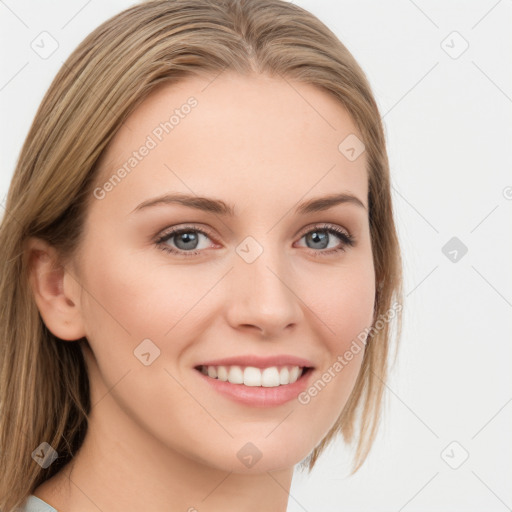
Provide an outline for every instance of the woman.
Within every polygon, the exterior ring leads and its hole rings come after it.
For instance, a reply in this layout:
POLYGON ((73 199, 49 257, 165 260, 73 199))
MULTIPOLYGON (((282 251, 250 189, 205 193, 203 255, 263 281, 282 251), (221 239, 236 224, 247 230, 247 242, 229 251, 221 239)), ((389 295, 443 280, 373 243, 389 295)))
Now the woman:
POLYGON ((309 12, 282 0, 159 0, 137 4, 104 23, 81 43, 59 72, 43 100, 21 152, 9 192, 0 232, 1 298, 0 464, 4 471, 0 485, 0 509, 79 511, 100 510, 285 510, 295 464, 311 469, 326 446, 338 435, 355 447, 353 473, 363 465, 377 431, 390 355, 391 319, 401 317, 401 261, 392 210, 387 154, 379 112, 363 71, 337 37, 309 12))

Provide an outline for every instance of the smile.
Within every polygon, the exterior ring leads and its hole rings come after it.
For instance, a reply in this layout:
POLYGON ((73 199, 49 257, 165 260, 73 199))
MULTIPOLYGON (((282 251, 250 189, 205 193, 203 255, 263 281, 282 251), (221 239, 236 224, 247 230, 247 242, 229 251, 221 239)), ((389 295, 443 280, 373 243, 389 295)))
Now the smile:
POLYGON ((227 366, 211 366, 201 365, 198 369, 205 375, 213 379, 217 379, 224 382, 228 382, 232 384, 242 384, 249 387, 265 387, 270 388, 293 384, 299 379, 307 368, 296 366, 273 366, 265 368, 259 368, 251 366, 243 367, 237 365, 227 366))
POLYGON ((225 364, 205 364, 194 367, 195 372, 209 389, 232 401, 251 407, 266 408, 279 406, 297 399, 298 395, 306 389, 314 375, 314 367, 279 363, 272 366, 260 363, 260 367, 238 364, 225 364))

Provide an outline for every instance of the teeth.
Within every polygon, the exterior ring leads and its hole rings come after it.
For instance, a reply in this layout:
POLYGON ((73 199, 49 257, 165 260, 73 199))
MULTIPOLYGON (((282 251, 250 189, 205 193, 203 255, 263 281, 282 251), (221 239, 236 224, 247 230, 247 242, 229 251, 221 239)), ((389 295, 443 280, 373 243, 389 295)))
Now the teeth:
POLYGON ((225 366, 219 366, 217 369, 217 376, 219 380, 223 381, 227 381, 228 379, 228 372, 225 366))
POLYGON ((240 366, 232 366, 229 368, 228 375, 228 380, 230 383, 237 384, 243 384, 244 382, 243 372, 240 366))
POLYGON ((290 382, 289 375, 289 371, 287 367, 283 367, 280 371, 279 374, 280 384, 286 384, 290 382))
POLYGON ((262 373, 259 368, 251 367, 246 367, 244 371, 244 380, 243 382, 245 386, 250 386, 252 387, 261 386, 262 377, 262 373))
POLYGON ((279 372, 276 367, 272 367, 264 369, 261 373, 261 385, 264 387, 276 387, 280 385, 280 381, 279 372))
POLYGON ((290 382, 294 382, 298 379, 299 375, 299 371, 300 371, 299 367, 293 366, 295 367, 292 367, 289 374, 289 378, 290 382))
POLYGON ((263 369, 253 367, 227 366, 201 366, 200 370, 204 374, 222 381, 227 381, 233 384, 242 384, 249 387, 276 387, 289 384, 296 382, 303 372, 303 368, 297 366, 271 367, 263 369))

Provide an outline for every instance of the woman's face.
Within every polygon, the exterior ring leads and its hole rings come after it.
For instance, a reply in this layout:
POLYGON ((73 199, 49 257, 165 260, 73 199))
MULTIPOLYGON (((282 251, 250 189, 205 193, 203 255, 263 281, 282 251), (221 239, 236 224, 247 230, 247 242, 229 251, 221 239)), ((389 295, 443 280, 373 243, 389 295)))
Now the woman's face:
POLYGON ((362 138, 348 114, 336 100, 313 86, 257 75, 248 78, 225 72, 215 79, 195 77, 159 88, 127 119, 101 159, 98 178, 88 212, 83 240, 74 265, 81 292, 78 306, 83 329, 95 357, 87 356, 92 389, 106 388, 125 421, 114 426, 121 433, 125 425, 134 425, 165 450, 226 471, 257 472, 289 467, 306 457, 332 427, 347 401, 361 366, 365 346, 357 338, 372 323, 375 285, 368 216, 366 156, 355 143, 362 138), (331 203, 319 199, 344 194, 358 199, 331 203), (298 368, 307 367, 297 381, 298 368))

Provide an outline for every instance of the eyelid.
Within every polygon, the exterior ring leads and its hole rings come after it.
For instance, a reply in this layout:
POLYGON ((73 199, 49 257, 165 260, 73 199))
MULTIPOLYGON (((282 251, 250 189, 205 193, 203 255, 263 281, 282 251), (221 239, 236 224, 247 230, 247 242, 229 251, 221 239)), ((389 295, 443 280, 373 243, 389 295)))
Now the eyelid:
POLYGON ((345 228, 336 224, 333 224, 325 222, 320 222, 318 223, 313 223, 303 228, 298 232, 296 236, 300 236, 301 237, 315 229, 322 230, 334 229, 338 230, 342 232, 349 238, 353 238, 350 232, 345 228))
POLYGON ((156 241, 160 240, 169 236, 169 235, 179 233, 183 231, 190 230, 197 231, 211 238, 215 238, 209 229, 197 224, 185 224, 181 225, 177 224, 179 225, 169 227, 160 232, 156 236, 156 241))
MULTIPOLYGON (((218 245, 216 238, 212 233, 210 229, 194 224, 185 224, 168 227, 155 236, 153 243, 161 247, 166 241, 171 239, 174 236, 178 235, 183 232, 194 231, 204 235, 210 239, 214 245, 218 245)), ((174 251, 178 254, 191 254, 204 252, 205 249, 186 251, 184 251, 170 247, 171 252, 174 251)))

